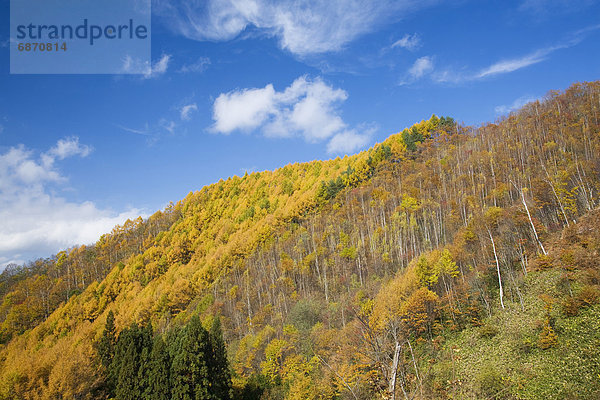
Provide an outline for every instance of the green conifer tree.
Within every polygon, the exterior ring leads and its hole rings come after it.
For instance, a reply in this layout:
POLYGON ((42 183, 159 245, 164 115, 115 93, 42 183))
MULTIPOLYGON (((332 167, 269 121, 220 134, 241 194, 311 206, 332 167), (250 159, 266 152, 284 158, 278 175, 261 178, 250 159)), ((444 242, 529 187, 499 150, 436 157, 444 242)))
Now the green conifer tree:
POLYGON ((162 337, 159 335, 155 338, 149 360, 147 377, 148 385, 145 392, 145 398, 149 400, 171 400, 170 375, 171 361, 167 347, 162 337))
POLYGON ((152 342, 152 329, 151 325, 140 327, 134 323, 131 327, 123 330, 118 338, 115 350, 115 356, 111 365, 110 374, 116 385, 114 393, 116 398, 120 400, 137 400, 143 397, 147 384, 147 362, 151 350, 152 342))
POLYGON ((140 361, 136 337, 140 334, 138 325, 134 323, 131 327, 123 330, 120 334, 117 343, 112 371, 112 375, 116 382, 115 395, 119 400, 132 400, 140 398, 137 392, 137 380, 140 361))
POLYGON ((226 348, 221 327, 220 317, 218 315, 213 321, 210 332, 210 341, 212 352, 210 363, 210 377, 212 382, 211 391, 213 398, 221 400, 228 400, 232 398, 232 388, 231 375, 228 362, 226 348))
POLYGON ((110 367, 114 357, 116 341, 117 342, 114 321, 114 314, 111 309, 108 314, 105 327, 102 336, 97 345, 97 351, 101 364, 101 368, 106 384, 106 389, 110 397, 114 393, 115 382, 110 379, 109 373, 110 367))
POLYGON ((182 336, 180 342, 180 347, 174 354, 171 370, 171 392, 173 400, 212 400, 213 398, 209 392, 211 384, 208 365, 207 361, 211 354, 211 350, 208 333, 202 325, 198 316, 194 316, 187 325, 185 329, 181 331, 182 336))

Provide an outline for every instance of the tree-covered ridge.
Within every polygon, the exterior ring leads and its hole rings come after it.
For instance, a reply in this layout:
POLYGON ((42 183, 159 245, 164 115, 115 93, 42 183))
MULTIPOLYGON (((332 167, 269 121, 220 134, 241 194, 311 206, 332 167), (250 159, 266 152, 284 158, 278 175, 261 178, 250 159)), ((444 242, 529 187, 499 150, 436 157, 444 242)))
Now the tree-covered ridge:
POLYGON ((141 250, 116 265, 102 282, 94 282, 59 308, 43 322, 2 347, 1 392, 8 398, 15 393, 24 398, 95 397, 89 386, 101 368, 96 347, 111 309, 115 315, 115 331, 121 331, 134 322, 150 321, 159 333, 185 326, 193 315, 222 316, 236 394, 241 398, 259 398, 260 393, 275 398, 371 398, 379 395, 400 398, 492 397, 501 398, 564 398, 575 392, 588 399, 598 394, 595 334, 588 327, 598 311, 597 219, 592 212, 598 205, 600 83, 576 84, 564 93, 550 93, 544 101, 532 103, 501 120, 478 129, 458 127, 452 120, 433 117, 395 135, 373 149, 349 158, 295 165, 220 182, 177 202, 178 219, 141 250), (564 368, 578 371, 578 380, 568 379, 564 368), (480 363, 471 348, 490 355, 480 363), (558 378, 550 383, 544 373, 558 378))
POLYGON ((226 243, 232 233, 240 229, 254 228, 255 221, 266 234, 270 225, 280 220, 286 220, 314 205, 314 194, 309 190, 317 181, 336 174, 343 161, 315 162, 305 165, 290 165, 274 172, 269 171, 232 178, 204 188, 199 192, 191 193, 183 200, 169 206, 163 211, 159 211, 146 220, 139 219, 126 221, 122 226, 115 227, 111 233, 103 235, 95 245, 75 247, 61 252, 49 258, 36 260, 23 266, 9 265, 0 275, 0 341, 5 342, 43 321, 54 309, 74 295, 81 294, 92 282, 101 282, 115 265, 125 264, 134 256, 139 256, 150 249, 155 262, 143 272, 136 271, 146 282, 161 274, 173 263, 187 263, 194 252, 192 241, 203 242, 207 248, 215 247, 214 243, 226 243), (183 230, 188 235, 171 246, 171 238, 183 230), (157 247, 169 248, 167 254, 157 255, 157 247), (178 232, 167 232, 173 225, 177 225, 178 232), (193 221, 185 220, 193 213, 193 221), (193 224, 193 230, 184 224, 193 224))
POLYGON ((171 204, 163 211, 159 211, 144 221, 140 218, 128 220, 121 226, 116 226, 110 234, 103 235, 93 246, 80 246, 60 252, 50 258, 37 260, 23 266, 9 265, 0 273, 0 343, 8 342, 15 334, 20 334, 38 324, 50 315, 58 306, 67 302, 74 295, 80 294, 93 282, 101 282, 116 263, 126 261, 132 254, 138 254, 148 247, 160 232, 167 230, 179 217, 179 207, 171 204))
MULTIPOLYGON (((371 177, 379 163, 391 157, 390 146, 382 145, 356 156, 322 162, 318 161, 306 164, 289 165, 273 172, 267 171, 232 178, 204 188, 199 192, 191 193, 183 200, 156 213, 146 220, 139 218, 114 228, 110 234, 103 235, 95 245, 77 247, 61 252, 50 258, 37 260, 24 266, 10 265, 0 275, 0 342, 7 342, 13 335, 22 333, 47 318, 54 309, 74 295, 81 293, 90 283, 102 281, 114 266, 128 263, 134 256, 138 256, 134 273, 143 285, 163 273, 173 264, 188 264, 193 254, 200 259, 219 246, 230 243, 230 235, 246 230, 244 237, 253 237, 252 242, 237 240, 213 255, 218 258, 207 267, 206 274, 215 274, 213 265, 223 265, 223 252, 234 258, 242 256, 267 236, 277 224, 296 218, 333 197, 344 187, 355 186, 371 177), (150 263, 142 261, 141 254, 146 254, 145 260, 152 259, 150 263), (145 263, 144 271, 140 270, 140 261, 145 263), (330 176, 338 177, 325 181, 330 176), (159 254, 161 248, 167 249, 159 254)), ((414 125, 424 132, 440 121, 434 115, 431 120, 414 125)), ((92 320, 96 317, 94 313, 86 317, 92 320)), ((101 312, 106 304, 97 307, 101 312)))

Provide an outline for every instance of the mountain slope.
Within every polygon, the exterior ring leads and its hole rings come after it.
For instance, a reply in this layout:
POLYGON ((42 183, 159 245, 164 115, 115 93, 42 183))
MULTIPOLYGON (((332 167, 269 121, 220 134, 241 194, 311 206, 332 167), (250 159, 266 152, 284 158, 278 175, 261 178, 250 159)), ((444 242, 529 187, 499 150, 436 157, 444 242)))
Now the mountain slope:
MULTIPOLYGON (((544 101, 532 103, 506 118, 478 129, 457 126, 452 119, 434 117, 392 136, 373 149, 345 159, 290 165, 278 170, 231 178, 202 189, 146 222, 119 229, 93 248, 105 250, 106 277, 100 273, 80 285, 81 294, 62 288, 66 301, 38 306, 45 310, 17 328, 5 322, 17 320, 33 299, 48 298, 40 284, 40 296, 16 296, 20 284, 47 277, 55 288, 66 273, 39 273, 10 281, 3 293, 5 344, 1 349, 1 391, 4 398, 94 397, 103 382, 94 348, 110 310, 114 311, 117 331, 134 322, 152 321, 158 333, 187 322, 192 315, 221 315, 239 397, 253 388, 273 398, 370 398, 377 394, 441 398, 450 397, 536 398, 541 392, 548 398, 562 398, 581 389, 584 398, 598 394, 592 355, 595 335, 584 327, 598 312, 597 236, 582 233, 578 245, 555 239, 583 226, 597 227, 596 213, 577 224, 576 220, 598 207, 600 167, 600 83, 576 84, 564 93, 550 93, 544 101), (569 391, 555 391, 543 373, 559 376, 548 361, 548 369, 511 370, 515 364, 507 360, 516 353, 534 364, 546 360, 582 369, 569 391), (575 360, 563 350, 580 346, 585 355, 575 360), (499 358, 485 360, 486 370, 476 358, 487 351, 499 358), (499 343, 511 343, 510 353, 501 354, 499 343), (531 341, 516 346, 523 331, 531 341), (531 375, 532 386, 517 378, 531 375)), ((47 262, 58 269, 73 266, 89 272, 99 256, 80 257, 77 249, 47 262)))

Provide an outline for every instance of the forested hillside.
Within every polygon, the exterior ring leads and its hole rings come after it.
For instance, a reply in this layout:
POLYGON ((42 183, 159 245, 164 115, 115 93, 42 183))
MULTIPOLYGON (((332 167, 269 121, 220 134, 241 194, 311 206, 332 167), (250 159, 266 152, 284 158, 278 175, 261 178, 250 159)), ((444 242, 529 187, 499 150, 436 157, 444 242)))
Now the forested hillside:
POLYGON ((145 220, 128 221, 92 246, 81 246, 23 266, 10 266, 0 276, 0 399, 107 398, 111 396, 130 398, 340 399, 403 398, 592 399, 600 397, 600 211, 600 81, 574 85, 563 93, 553 92, 502 119, 478 128, 461 126, 451 118, 433 116, 352 157, 285 166, 277 170, 232 177, 201 189, 145 220), (134 383, 156 370, 161 372, 163 391, 153 391, 134 383), (182 366, 198 363, 206 368, 187 373, 182 366), (120 383, 116 376, 131 376, 131 383, 120 383))

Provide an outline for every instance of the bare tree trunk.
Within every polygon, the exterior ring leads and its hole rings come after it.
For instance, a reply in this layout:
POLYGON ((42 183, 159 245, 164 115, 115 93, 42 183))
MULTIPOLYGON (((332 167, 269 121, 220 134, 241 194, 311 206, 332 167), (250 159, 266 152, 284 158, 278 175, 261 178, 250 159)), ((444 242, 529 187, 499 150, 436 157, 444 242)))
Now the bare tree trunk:
POLYGON ((503 300, 503 289, 501 276, 500 267, 498 259, 494 240, 490 230, 488 227, 488 232, 493 248, 493 249, 497 271, 499 285, 500 299, 501 305, 503 309, 505 308, 503 300))
POLYGON ((422 385, 422 381, 420 376, 419 375, 415 357, 414 356, 413 350, 411 345, 410 340, 407 340, 411 354, 412 359, 416 377, 419 383, 419 390, 422 398, 423 396, 422 385))
POLYGON ((526 202, 525 200, 523 191, 521 189, 521 198, 529 219, 532 228, 536 239, 544 255, 548 255, 542 243, 539 238, 534 224, 526 202))
POLYGON ((393 360, 392 369, 390 375, 389 391, 391 395, 391 400, 396 400, 396 395, 395 397, 396 389, 396 380, 397 372, 399 361, 399 356, 401 348, 400 343, 396 342, 393 360))

